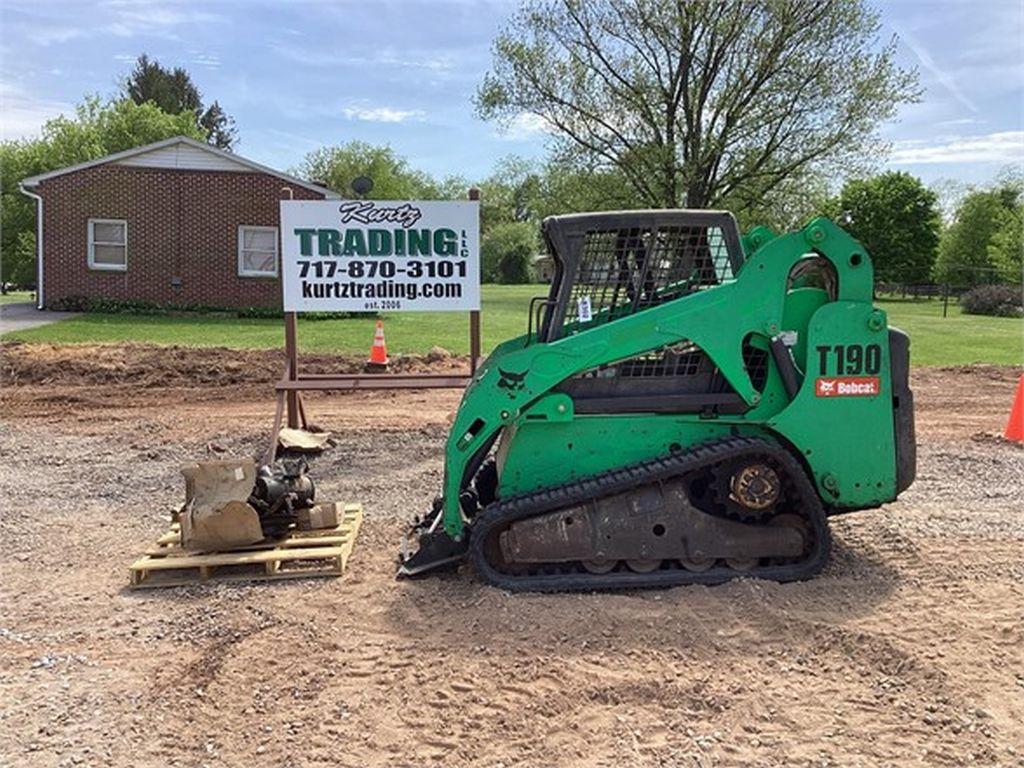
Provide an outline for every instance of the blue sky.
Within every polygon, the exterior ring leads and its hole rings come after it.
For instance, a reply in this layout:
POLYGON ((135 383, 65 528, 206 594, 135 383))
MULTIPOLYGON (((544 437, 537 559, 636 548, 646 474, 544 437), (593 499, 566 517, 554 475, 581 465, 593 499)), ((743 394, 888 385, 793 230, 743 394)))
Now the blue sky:
MULTIPOLYGON (((499 158, 511 154, 540 158, 544 153, 545 136, 535 121, 524 117, 505 133, 473 116, 471 98, 490 61, 490 42, 515 5, 502 0, 373 0, 357 2, 177 2, 170 0, 100 0, 96 1, 0 0, 0 110, 5 138, 35 135, 45 120, 69 109, 88 91, 110 96, 138 53, 146 52, 166 65, 185 65, 208 99, 216 98, 238 122, 241 155, 282 170, 295 166, 309 149, 354 139, 391 144, 415 165, 437 175, 485 176, 499 158)), ((897 121, 885 125, 883 135, 894 147, 885 165, 920 175, 928 183, 951 179, 964 183, 985 183, 1024 154, 1024 3, 1019 0, 909 0, 879 4, 886 35, 900 35, 899 62, 919 69, 926 92, 922 103, 903 108, 897 121)))

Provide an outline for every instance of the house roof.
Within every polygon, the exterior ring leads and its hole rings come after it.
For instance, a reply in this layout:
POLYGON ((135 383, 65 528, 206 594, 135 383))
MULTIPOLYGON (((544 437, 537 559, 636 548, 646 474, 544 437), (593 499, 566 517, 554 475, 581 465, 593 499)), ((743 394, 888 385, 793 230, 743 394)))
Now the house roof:
POLYGON ((183 136, 176 136, 161 141, 123 151, 82 163, 24 179, 20 185, 27 187, 33 187, 46 180, 105 164, 118 163, 147 154, 182 145, 189 148, 207 153, 219 160, 220 168, 225 169, 236 165, 238 170, 254 171, 274 176, 284 181, 324 195, 328 199, 340 198, 339 194, 324 187, 297 178, 252 161, 233 153, 213 147, 205 143, 183 136))

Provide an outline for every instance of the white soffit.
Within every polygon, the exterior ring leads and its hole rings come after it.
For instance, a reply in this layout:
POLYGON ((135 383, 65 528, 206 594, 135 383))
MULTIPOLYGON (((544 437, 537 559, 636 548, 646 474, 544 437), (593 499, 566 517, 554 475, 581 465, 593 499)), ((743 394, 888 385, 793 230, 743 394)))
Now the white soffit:
POLYGON ((327 199, 337 199, 341 196, 331 190, 294 177, 231 153, 183 136, 178 136, 148 145, 131 149, 39 175, 22 179, 21 187, 33 187, 46 180, 107 163, 125 166, 195 170, 203 170, 264 173, 323 195, 327 199))
POLYGON ((117 165, 141 167, 212 171, 229 171, 242 172, 251 171, 251 168, 221 154, 215 154, 184 143, 178 143, 132 156, 119 161, 117 165))

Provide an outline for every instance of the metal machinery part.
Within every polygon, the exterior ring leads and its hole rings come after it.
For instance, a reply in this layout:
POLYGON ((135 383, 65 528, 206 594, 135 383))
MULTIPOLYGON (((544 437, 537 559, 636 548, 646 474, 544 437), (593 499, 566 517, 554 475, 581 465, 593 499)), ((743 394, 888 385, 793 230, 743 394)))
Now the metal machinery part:
POLYGON ((715 467, 712 471, 711 491, 713 495, 713 502, 719 505, 723 514, 745 522, 763 522, 772 515, 781 493, 782 485, 778 470, 769 462, 756 460, 739 460, 715 467))
POLYGON ((297 520, 296 511, 312 506, 315 495, 315 485, 311 477, 307 476, 308 465, 305 458, 279 459, 271 465, 261 466, 257 471, 255 484, 248 502, 257 511, 264 536, 268 538, 276 538, 284 535, 297 520))
POLYGON ((769 508, 778 500, 780 491, 780 481, 775 471, 764 463, 753 463, 745 466, 731 478, 731 497, 744 507, 754 510, 761 511, 769 508))
POLYGON ((810 577, 824 565, 831 545, 823 510, 801 468, 782 448, 768 441, 746 438, 731 438, 564 486, 496 503, 476 517, 470 549, 475 568, 490 582, 509 590, 561 591, 721 582, 741 574, 783 581, 810 577), (723 508, 716 514, 701 510, 694 504, 692 488, 704 475, 739 457, 751 462, 771 458, 786 476, 786 488, 777 506, 781 511, 762 524, 745 523, 726 517, 723 508))
POLYGON ((541 227, 556 270, 548 295, 531 309, 526 334, 499 345, 479 369, 463 397, 446 445, 444 485, 434 508, 414 525, 399 573, 414 575, 471 560, 481 578, 509 590, 560 590, 649 587, 691 583, 714 584, 740 575, 783 580, 812 577, 824 564, 829 553, 828 515, 881 506, 909 486, 914 476, 913 398, 908 385, 909 342, 872 303, 873 269, 864 247, 825 218, 781 237, 761 226, 741 237, 732 214, 720 211, 616 211, 551 217, 541 227))
POLYGON ((665 481, 648 483, 628 491, 599 498, 511 523, 499 536, 501 561, 510 565, 586 561, 601 563, 622 561, 633 570, 648 572, 665 560, 742 559, 768 557, 796 557, 805 549, 802 537, 792 528, 765 529, 701 511, 690 502, 685 475, 665 481))

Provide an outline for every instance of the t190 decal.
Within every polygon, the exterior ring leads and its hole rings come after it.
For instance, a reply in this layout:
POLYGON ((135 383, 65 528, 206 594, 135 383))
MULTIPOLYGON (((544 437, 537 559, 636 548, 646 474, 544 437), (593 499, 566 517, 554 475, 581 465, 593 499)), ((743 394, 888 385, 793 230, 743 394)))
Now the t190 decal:
POLYGON ((872 375, 880 373, 882 357, 880 344, 861 345, 857 344, 839 345, 824 345, 816 347, 819 359, 819 374, 823 376, 833 374, 837 376, 866 374, 872 375))

